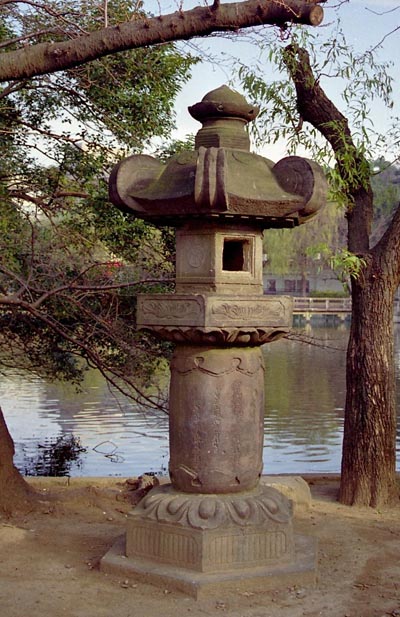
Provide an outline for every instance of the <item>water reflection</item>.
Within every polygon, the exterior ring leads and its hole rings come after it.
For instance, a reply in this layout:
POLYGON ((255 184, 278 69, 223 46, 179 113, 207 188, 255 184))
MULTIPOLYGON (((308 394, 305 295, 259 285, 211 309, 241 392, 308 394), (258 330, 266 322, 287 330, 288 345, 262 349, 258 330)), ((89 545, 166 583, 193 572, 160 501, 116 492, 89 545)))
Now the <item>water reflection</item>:
MULTIPOLYGON (((130 401, 110 391, 99 373, 91 370, 86 376, 82 391, 78 393, 71 384, 49 383, 39 379, 27 380, 16 376, 3 379, 0 385, 0 400, 10 431, 16 441, 16 464, 24 471, 28 460, 36 460, 38 444, 45 445, 63 436, 76 436, 85 450, 77 461, 72 461, 68 473, 72 475, 134 475, 148 471, 166 470, 168 463, 168 419, 163 413, 144 413, 136 409, 130 401)), ((340 471, 340 462, 345 392, 345 353, 348 331, 343 328, 328 328, 310 329, 305 333, 313 338, 310 344, 284 340, 264 346, 266 365, 266 397, 264 467, 265 473, 336 472, 340 471)), ((400 345, 396 352, 396 367, 400 367, 400 345)))
POLYGON ((345 352, 348 335, 347 329, 320 328, 309 329, 303 331, 306 342, 282 340, 264 347, 266 366, 266 409, 264 427, 265 436, 264 447, 264 470, 268 473, 301 471, 306 472, 334 472, 340 470, 340 463, 345 393, 345 352))
POLYGON ((37 379, 27 381, 19 377, 3 378, 0 388, 0 398, 9 429, 15 440, 16 450, 15 462, 20 469, 25 469, 28 461, 36 460, 38 443, 44 446, 59 435, 75 435, 86 450, 78 461, 72 462, 69 473, 73 475, 128 475, 166 468, 168 457, 168 417, 161 413, 145 413, 136 409, 129 400, 110 391, 100 374, 95 371, 88 371, 80 393, 71 384, 50 383, 37 379))

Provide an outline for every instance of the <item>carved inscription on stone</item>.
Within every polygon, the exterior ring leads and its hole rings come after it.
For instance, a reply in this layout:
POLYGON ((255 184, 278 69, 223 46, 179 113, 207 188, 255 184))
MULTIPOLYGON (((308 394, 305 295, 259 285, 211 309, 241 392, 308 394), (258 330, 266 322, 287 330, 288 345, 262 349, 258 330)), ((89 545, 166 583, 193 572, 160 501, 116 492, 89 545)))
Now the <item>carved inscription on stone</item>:
POLYGON ((170 459, 169 468, 172 484, 178 489, 192 493, 239 492, 253 488, 258 482, 262 464, 263 433, 259 430, 264 411, 263 398, 264 367, 262 354, 259 348, 238 348, 216 349, 177 346, 171 365, 170 412, 170 459), (259 397, 255 405, 254 396, 259 397))
POLYGON ((164 325, 177 324, 191 326, 198 323, 204 313, 203 305, 201 299, 187 297, 185 298, 170 295, 163 297, 159 295, 155 296, 138 296, 137 322, 138 326, 151 324, 164 325))
POLYGON ((237 324, 250 324, 254 326, 271 324, 284 324, 288 319, 289 313, 287 303, 282 300, 275 300, 270 301, 266 299, 260 301, 250 300, 244 300, 233 302, 222 301, 219 299, 212 299, 209 304, 210 324, 221 324, 222 321, 224 325, 237 324))
POLYGON ((251 331, 262 328, 286 328, 291 326, 292 312, 292 300, 286 297, 272 298, 247 297, 246 299, 241 299, 236 296, 211 296, 203 294, 153 294, 153 295, 138 295, 137 322, 139 327, 150 327, 155 330, 163 327, 202 328, 247 328, 251 331))
POLYGON ((168 300, 167 302, 159 301, 149 301, 143 305, 142 309, 145 314, 154 316, 158 319, 169 318, 167 319, 176 318, 184 318, 188 316, 198 315, 200 311, 196 302, 192 301, 174 301, 168 300))

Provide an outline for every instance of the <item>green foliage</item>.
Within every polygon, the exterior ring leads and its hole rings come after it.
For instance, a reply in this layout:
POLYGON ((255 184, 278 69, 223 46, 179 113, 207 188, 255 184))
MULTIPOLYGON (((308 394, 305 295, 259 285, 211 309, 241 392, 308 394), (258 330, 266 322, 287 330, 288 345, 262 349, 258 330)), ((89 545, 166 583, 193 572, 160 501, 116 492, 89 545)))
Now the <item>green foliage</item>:
MULTIPOLYGON (((0 222, 0 234, 2 249, 0 256, 0 264, 6 266, 17 273, 21 273, 23 262, 23 251, 24 239, 27 238, 27 226, 23 219, 19 214, 7 201, 0 193, 0 209, 1 213, 0 222)), ((0 283, 2 290, 7 287, 6 281, 0 276, 0 283)))
POLYGON ((343 283, 347 282, 349 278, 358 279, 361 273, 362 268, 366 266, 366 260, 352 253, 346 249, 342 249, 330 257, 331 266, 338 274, 340 279, 343 283))
MULTIPOLYGON (((87 367, 97 366, 113 385, 148 405, 155 404, 137 385, 145 386, 171 347, 135 330, 136 293, 170 288, 174 262, 174 244, 171 229, 159 230, 116 209, 108 200, 107 181, 112 165, 128 153, 141 151, 155 137, 166 139, 174 125, 173 103, 176 95, 189 76, 191 66, 198 60, 169 44, 152 48, 117 54, 65 72, 7 85, 0 94, 0 129, 2 153, 0 168, 0 368, 26 369, 49 378, 67 379, 79 384, 87 367)), ((38 32, 38 41, 65 39, 104 26, 103 5, 90 2, 69 3, 59 0, 39 6, 11 4, 4 7, 0 29, 0 40, 22 38, 0 51, 8 51, 30 32, 38 32)), ((108 3, 108 25, 138 18, 143 3, 113 0, 108 3)))
POLYGON ((181 152, 194 150, 195 146, 195 134, 188 134, 184 140, 177 139, 170 141, 165 142, 155 150, 154 155, 164 162, 165 162, 172 156, 181 152))
POLYGON ((278 275, 290 273, 316 273, 326 267, 330 267, 329 256, 345 244, 343 211, 333 203, 329 203, 326 207, 318 213, 317 217, 303 225, 294 229, 286 230, 267 230, 264 234, 264 251, 267 255, 268 259, 265 270, 278 275))
POLYGON ((150 136, 167 137, 174 125, 173 102, 183 83, 188 79, 190 67, 194 62, 194 58, 181 56, 175 52, 173 46, 149 48, 112 55, 69 72, 69 76, 76 82, 78 91, 84 91, 91 102, 90 107, 80 106, 77 100, 77 118, 83 122, 90 122, 96 116, 96 122, 101 121, 106 129, 112 133, 113 137, 136 149, 141 149, 150 136), (124 87, 120 88, 123 81, 124 87))
POLYGON ((321 256, 325 258, 330 255, 331 251, 330 247, 324 242, 320 242, 311 246, 306 246, 305 252, 306 256, 311 258, 317 260, 321 259, 321 256))
MULTIPOLYGON (((91 156, 96 161, 98 170, 119 152, 142 149, 155 136, 166 138, 174 125, 173 103, 177 93, 189 77, 191 68, 197 59, 190 55, 177 52, 173 44, 150 48, 145 48, 113 55, 56 75, 40 77, 25 83, 12 84, 6 105, 13 107, 16 115, 13 127, 13 140, 19 137, 21 146, 34 146, 66 168, 68 162, 64 148, 67 143, 75 149, 83 148, 87 156, 84 161, 91 156), (25 136, 28 128, 30 136, 25 136)), ((47 36, 54 40, 65 38, 65 31, 60 25, 71 28, 71 36, 98 28, 104 18, 103 7, 89 2, 62 3, 53 1, 42 10, 37 8, 5 9, 4 22, 16 36, 24 36, 33 31, 48 32, 47 36), (60 23, 61 12, 64 18, 60 23)), ((109 25, 136 19, 140 14, 140 2, 132 3, 121 0, 113 0, 108 3, 109 25)))
POLYGON ((344 221, 342 210, 335 204, 330 203, 322 210, 315 219, 300 227, 290 230, 269 230, 264 233, 264 250, 268 257, 268 261, 265 270, 278 275, 293 273, 299 274, 317 274, 325 269, 331 269, 345 287, 344 294, 348 295, 348 285, 351 278, 358 278, 365 264, 365 260, 349 252, 345 247, 344 221))

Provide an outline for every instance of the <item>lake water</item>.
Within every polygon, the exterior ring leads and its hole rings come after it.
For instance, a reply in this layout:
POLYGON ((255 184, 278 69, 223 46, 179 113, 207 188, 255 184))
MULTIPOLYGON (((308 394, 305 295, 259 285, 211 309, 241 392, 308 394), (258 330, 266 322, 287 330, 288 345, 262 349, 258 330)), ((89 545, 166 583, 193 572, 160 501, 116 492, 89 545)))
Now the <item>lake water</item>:
MULTIPOLYGON (((59 452, 71 436, 78 439, 84 451, 76 455, 76 460, 67 460, 61 470, 62 474, 76 476, 132 476, 147 472, 165 472, 168 466, 168 417, 161 413, 145 413, 138 411, 130 401, 112 393, 98 372, 90 371, 83 385, 83 392, 77 393, 71 384, 51 383, 38 379, 30 380, 15 376, 3 378, 0 384, 0 401, 8 426, 16 445, 15 463, 24 472, 33 473, 36 468, 41 474, 49 463, 48 445, 59 439, 59 452)), ((345 396, 345 352, 348 334, 346 327, 309 329, 305 333, 312 338, 308 344, 294 341, 282 340, 264 346, 266 369, 266 399, 265 420, 264 473, 304 473, 339 472, 343 426, 343 412, 345 396)), ((400 378, 400 356, 396 351, 396 362, 398 387, 400 378)), ((400 458, 400 427, 398 433, 398 461, 400 458)))

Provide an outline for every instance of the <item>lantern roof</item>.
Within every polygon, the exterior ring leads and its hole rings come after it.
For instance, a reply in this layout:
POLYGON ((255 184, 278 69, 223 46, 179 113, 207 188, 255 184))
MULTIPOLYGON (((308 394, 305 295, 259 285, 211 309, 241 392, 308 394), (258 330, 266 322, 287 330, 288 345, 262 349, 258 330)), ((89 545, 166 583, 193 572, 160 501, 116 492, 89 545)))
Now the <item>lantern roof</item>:
POLYGON ((305 222, 325 203, 327 190, 325 177, 319 165, 307 159, 295 156, 286 157, 277 163, 251 152, 247 124, 258 116, 258 108, 248 103, 242 95, 224 85, 206 94, 202 101, 188 108, 189 113, 202 124, 196 136, 194 150, 181 152, 174 155, 165 163, 156 158, 146 155, 134 155, 123 160, 112 171, 110 179, 110 197, 112 202, 120 208, 146 220, 162 225, 180 226, 189 220, 198 219, 227 221, 231 224, 243 222, 263 227, 291 227, 305 222))

